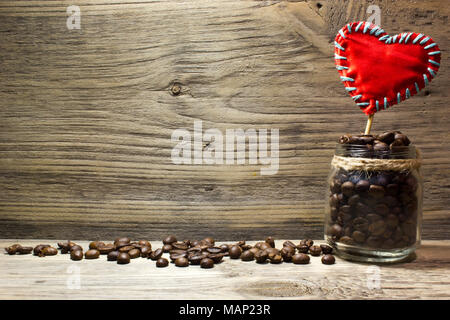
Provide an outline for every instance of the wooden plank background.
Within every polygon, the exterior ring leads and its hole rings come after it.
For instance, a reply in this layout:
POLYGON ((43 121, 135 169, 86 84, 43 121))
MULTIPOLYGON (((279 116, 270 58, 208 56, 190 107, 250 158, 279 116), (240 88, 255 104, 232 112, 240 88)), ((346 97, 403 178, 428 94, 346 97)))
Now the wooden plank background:
POLYGON ((280 238, 322 238, 323 210, 327 175, 336 140, 343 133, 357 133, 364 128, 365 117, 346 94, 334 66, 332 41, 338 29, 347 22, 368 18, 367 5, 380 5, 382 26, 387 32, 418 31, 431 35, 443 51, 439 76, 420 95, 376 116, 373 131, 401 129, 423 150, 425 187, 423 237, 429 239, 448 239, 450 235, 449 185, 450 171, 448 88, 449 7, 438 1, 252 1, 218 0, 200 1, 90 0, 76 1, 81 9, 81 30, 68 30, 66 25, 68 1, 0 1, 0 233, 3 238, 110 238, 118 234, 155 239, 170 233, 195 238, 212 235, 218 239, 258 239, 270 234, 280 238), (280 170, 275 176, 261 176, 256 165, 175 165, 171 163, 171 133, 178 128, 193 130, 194 120, 202 120, 204 129, 280 128, 280 170), (173 83, 181 83, 182 93, 176 97, 169 92, 173 83))

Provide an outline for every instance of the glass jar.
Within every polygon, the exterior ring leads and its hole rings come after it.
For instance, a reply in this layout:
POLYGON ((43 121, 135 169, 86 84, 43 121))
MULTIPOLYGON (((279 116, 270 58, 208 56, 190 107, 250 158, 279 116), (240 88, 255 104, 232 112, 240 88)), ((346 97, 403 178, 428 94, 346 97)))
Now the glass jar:
POLYGON ((412 145, 393 148, 385 151, 379 151, 369 150, 366 146, 347 144, 339 144, 336 149, 328 182, 325 216, 325 238, 329 244, 333 246, 337 255, 345 259, 367 262, 396 262, 404 260, 413 253, 420 243, 421 231, 423 184, 420 169, 419 151, 412 145))

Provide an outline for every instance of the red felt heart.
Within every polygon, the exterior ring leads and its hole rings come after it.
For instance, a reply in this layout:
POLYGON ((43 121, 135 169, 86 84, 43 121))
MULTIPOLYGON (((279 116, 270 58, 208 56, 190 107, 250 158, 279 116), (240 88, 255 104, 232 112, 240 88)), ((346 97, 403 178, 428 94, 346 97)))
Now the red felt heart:
POLYGON ((368 22, 354 22, 346 25, 339 31, 335 39, 335 59, 336 65, 346 89, 363 112, 369 115, 394 105, 416 94, 423 88, 435 77, 440 65, 440 50, 436 43, 429 37, 419 33, 408 32, 390 36, 379 27, 368 22))

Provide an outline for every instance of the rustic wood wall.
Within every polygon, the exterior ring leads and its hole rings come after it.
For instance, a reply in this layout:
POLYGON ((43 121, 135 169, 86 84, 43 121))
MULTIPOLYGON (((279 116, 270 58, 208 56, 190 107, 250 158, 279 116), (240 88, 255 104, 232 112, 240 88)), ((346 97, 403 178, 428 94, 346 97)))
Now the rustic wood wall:
POLYGON ((332 39, 343 23, 368 18, 367 5, 380 5, 382 25, 387 32, 418 31, 431 35, 440 45, 443 55, 439 76, 420 95, 376 116, 373 131, 401 129, 422 149, 425 162, 424 239, 441 239, 450 237, 450 159, 447 98, 449 90, 449 7, 440 1, 278 1, 194 0, 186 1, 108 0, 41 1, 0 1, 0 238, 110 238, 120 233, 153 239, 170 233, 196 238, 212 235, 219 239, 260 238, 270 234, 280 238, 321 237, 326 178, 336 138, 343 133, 356 133, 363 129, 365 118, 344 91, 334 67, 332 39), (228 128, 280 128, 280 169, 277 175, 260 176, 260 166, 192 165, 171 164, 171 134, 177 127, 192 130, 194 120, 203 120, 203 128, 217 128, 224 131, 228 128), (68 30, 66 8, 70 3, 81 7, 81 30, 68 30), (173 95, 170 89, 175 82, 181 85, 181 94, 173 95))

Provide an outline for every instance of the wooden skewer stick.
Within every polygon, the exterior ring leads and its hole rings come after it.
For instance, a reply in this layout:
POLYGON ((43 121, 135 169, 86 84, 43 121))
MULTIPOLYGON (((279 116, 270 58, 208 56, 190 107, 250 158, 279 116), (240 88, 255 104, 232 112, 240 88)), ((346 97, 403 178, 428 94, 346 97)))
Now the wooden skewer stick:
POLYGON ((370 114, 372 115, 369 115, 367 122, 365 131, 365 135, 369 135, 370 133, 370 132, 372 125, 374 114, 370 114))

